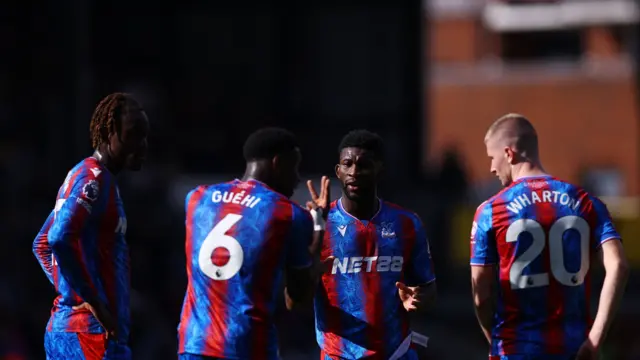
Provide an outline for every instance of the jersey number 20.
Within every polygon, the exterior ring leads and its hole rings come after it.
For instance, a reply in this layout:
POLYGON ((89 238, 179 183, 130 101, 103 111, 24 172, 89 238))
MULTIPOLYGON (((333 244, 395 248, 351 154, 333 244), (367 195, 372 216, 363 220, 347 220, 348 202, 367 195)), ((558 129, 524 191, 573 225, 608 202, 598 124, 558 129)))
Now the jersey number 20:
POLYGON ((200 249, 198 258, 200 270, 211 279, 220 281, 229 279, 239 272, 243 263, 244 253, 241 244, 233 237, 226 234, 243 216, 235 214, 227 214, 221 221, 217 223, 209 233, 203 242, 200 249), (228 254, 228 261, 224 264, 214 264, 212 257, 217 248, 228 254))
MULTIPOLYGON (((551 273, 558 282, 567 286, 578 286, 582 284, 589 269, 589 249, 590 229, 588 223, 581 217, 571 215, 560 218, 549 228, 548 239, 551 273), (568 272, 564 262, 563 233, 571 228, 578 232, 580 243, 580 267, 577 273, 568 272)), ((549 285, 549 273, 542 273, 526 275, 522 274, 523 270, 529 266, 531 262, 541 255, 546 245, 547 237, 542 226, 537 221, 529 219, 519 219, 510 225, 506 234, 506 242, 511 243, 516 242, 520 234, 527 231, 532 237, 533 241, 530 247, 519 256, 513 263, 509 272, 510 281, 512 289, 521 289, 545 286, 549 285)))

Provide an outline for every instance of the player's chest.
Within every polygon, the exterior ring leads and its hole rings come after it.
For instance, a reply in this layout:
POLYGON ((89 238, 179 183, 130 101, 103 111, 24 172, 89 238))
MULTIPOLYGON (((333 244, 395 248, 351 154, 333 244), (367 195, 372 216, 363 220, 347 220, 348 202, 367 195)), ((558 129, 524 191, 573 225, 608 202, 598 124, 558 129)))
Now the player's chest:
POLYGON ((327 224, 333 228, 325 233, 323 257, 335 256, 330 274, 335 275, 342 274, 347 277, 351 274, 396 274, 402 271, 405 260, 409 234, 404 233, 399 225, 391 221, 371 222, 349 221, 350 222, 327 224))
POLYGON ((329 228, 325 235, 324 247, 330 249, 334 256, 388 256, 401 255, 404 251, 407 242, 407 238, 410 234, 405 233, 399 223, 391 221, 368 222, 351 220, 353 221, 328 223, 329 228))

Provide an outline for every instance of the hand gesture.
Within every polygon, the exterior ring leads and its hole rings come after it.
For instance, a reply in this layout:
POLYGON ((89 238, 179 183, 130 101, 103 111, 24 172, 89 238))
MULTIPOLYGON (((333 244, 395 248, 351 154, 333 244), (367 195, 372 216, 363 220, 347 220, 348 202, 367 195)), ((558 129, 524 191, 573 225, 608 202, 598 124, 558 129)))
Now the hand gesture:
POLYGON ((403 305, 406 311, 410 312, 417 310, 420 302, 419 297, 420 293, 420 289, 418 286, 414 287, 410 287, 405 285, 405 284, 400 282, 396 282, 396 286, 398 289, 398 293, 403 305))
POLYGON ((321 274, 328 273, 330 273, 332 270, 335 258, 334 256, 330 256, 321 261, 320 265, 321 267, 321 274))
POLYGON ((575 359, 578 360, 597 360, 598 358, 598 349, 588 338, 582 345, 579 350, 575 359))
POLYGON ((115 321, 111 315, 111 314, 104 304, 101 303, 95 307, 86 302, 85 302, 77 306, 72 307, 73 310, 82 310, 82 309, 90 311, 96 319, 105 330, 107 338, 116 338, 116 330, 115 321))
POLYGON ((322 176, 321 180, 320 191, 320 196, 315 189, 312 181, 310 180, 307 181, 307 186, 311 197, 311 201, 306 202, 306 206, 308 210, 318 209, 318 208, 322 209, 323 216, 325 220, 328 213, 328 209, 331 201, 330 192, 330 182, 328 176, 322 176))

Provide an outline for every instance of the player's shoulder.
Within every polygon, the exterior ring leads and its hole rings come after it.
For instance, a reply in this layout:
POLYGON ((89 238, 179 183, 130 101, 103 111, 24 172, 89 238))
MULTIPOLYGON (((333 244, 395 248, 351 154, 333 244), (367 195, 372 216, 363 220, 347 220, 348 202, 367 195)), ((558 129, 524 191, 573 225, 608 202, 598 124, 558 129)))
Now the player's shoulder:
POLYGON ((504 193, 505 189, 502 190, 488 199, 480 203, 476 208, 475 212, 475 216, 477 217, 488 211, 490 212, 493 205, 495 201, 501 198, 501 197, 504 193))
POLYGON ((109 191, 111 184, 108 177, 108 170, 93 157, 89 157, 82 160, 73 166, 67 174, 63 183, 58 192, 57 199, 66 199, 69 197, 76 197, 85 206, 89 206, 98 200, 101 196, 109 191))
POLYGON ((528 194, 535 191, 539 193, 542 192, 544 197, 544 192, 548 193, 549 198, 553 197, 554 199, 558 196, 565 196, 578 202, 582 205, 586 205, 594 203, 601 203, 600 199, 590 193, 582 187, 571 182, 549 175, 550 176, 528 178, 518 182, 513 191, 506 197, 506 201, 510 201, 514 198, 523 194, 528 194))
POLYGON ((291 221, 308 223, 310 227, 313 221, 310 213, 307 209, 288 197, 272 189, 266 185, 258 182, 252 195, 257 196, 265 200, 262 204, 267 206, 269 213, 272 218, 287 222, 291 221))
POLYGON ((498 203, 510 202, 514 198, 520 196, 523 192, 546 188, 551 188, 553 182, 558 179, 548 176, 544 177, 538 177, 518 180, 505 187, 489 198, 478 205, 476 209, 476 214, 477 214, 491 208, 498 203))
POLYGON ((422 223, 420 217, 416 212, 405 207, 389 201, 383 200, 385 201, 381 201, 381 211, 385 217, 406 218, 411 219, 414 223, 418 224, 422 223))
POLYGON ((63 192, 68 190, 69 188, 72 193, 77 194, 80 192, 86 197, 91 200, 95 200, 101 192, 109 187, 108 185, 109 173, 99 161, 91 156, 82 160, 73 167, 67 174, 62 187, 63 192))
MULTIPOLYGON (((546 181, 546 189, 553 191, 557 191, 578 194, 584 194, 590 196, 590 194, 582 187, 566 180, 551 176, 541 179, 546 181)), ((536 186, 536 183, 531 180, 525 182, 524 186, 529 189, 536 190, 544 187, 540 185, 536 186)), ((544 183, 541 184, 545 185, 544 183)))
POLYGON ((341 215, 341 212, 340 207, 341 207, 339 198, 336 200, 332 201, 329 206, 328 214, 327 214, 329 218, 330 218, 341 215))
POLYGON ((597 208, 605 207, 606 206, 602 200, 597 196, 593 194, 588 192, 587 190, 580 186, 564 180, 556 178, 552 178, 550 181, 550 185, 549 190, 554 191, 560 193, 568 193, 571 197, 576 199, 580 203, 581 207, 587 206, 597 208))
POLYGON ((336 224, 346 224, 355 221, 353 217, 345 211, 342 207, 340 199, 336 199, 330 203, 329 210, 327 216, 328 222, 336 224))
POLYGON ((230 186, 228 186, 229 182, 222 182, 224 183, 204 184, 197 185, 188 191, 185 197, 186 206, 198 204, 204 198, 208 196, 213 199, 213 194, 217 193, 221 200, 225 192, 229 195, 230 186))
POLYGON ((255 185, 247 182, 243 182, 236 179, 237 180, 208 184, 202 184, 196 186, 188 192, 189 196, 193 194, 211 193, 215 192, 228 193, 237 193, 253 191, 255 186, 255 185))
POLYGON ((382 201, 380 213, 378 216, 379 220, 384 223, 387 222, 402 224, 402 226, 410 226, 417 231, 419 231, 425 228, 424 224, 420 216, 414 211, 398 204, 387 201, 382 201))
POLYGON ((512 185, 504 188, 499 191, 495 194, 479 204, 476 208, 474 218, 474 226, 479 221, 486 218, 488 219, 492 217, 493 208, 496 202, 505 201, 505 198, 509 196, 513 191, 514 188, 512 183, 512 185))
POLYGON ((105 177, 108 172, 105 169, 102 164, 99 163, 98 160, 92 157, 89 157, 82 160, 72 167, 72 169, 68 172, 64 182, 76 182, 80 180, 87 181, 93 180, 100 181, 105 177))
POLYGON ((308 213, 307 210, 288 197, 278 192, 267 185, 257 180, 243 181, 236 180, 234 186, 239 189, 244 190, 251 194, 253 196, 260 197, 263 205, 268 204, 275 208, 276 210, 280 209, 284 209, 286 214, 290 208, 292 213, 308 213))

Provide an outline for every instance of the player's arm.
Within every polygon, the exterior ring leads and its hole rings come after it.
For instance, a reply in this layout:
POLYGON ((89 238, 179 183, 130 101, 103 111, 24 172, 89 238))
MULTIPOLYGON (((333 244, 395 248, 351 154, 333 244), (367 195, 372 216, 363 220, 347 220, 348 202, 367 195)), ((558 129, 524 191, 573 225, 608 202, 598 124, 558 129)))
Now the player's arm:
POLYGON ((488 342, 491 343, 491 334, 495 310, 495 300, 496 276, 497 252, 491 228, 491 207, 487 204, 482 204, 476 212, 471 232, 471 259, 470 257, 471 271, 472 295, 476 316, 482 331, 488 342))
POLYGON ((311 244, 315 235, 313 222, 310 214, 306 211, 299 207, 294 205, 292 224, 289 238, 287 239, 288 247, 286 269, 286 276, 285 299, 287 309, 291 310, 301 304, 309 300, 311 296, 313 282, 311 281, 312 277, 313 261, 310 251, 311 244))
POLYGON ((398 284, 401 291, 401 299, 403 296, 402 291, 410 290, 415 291, 418 301, 414 303, 416 310, 423 311, 429 309, 435 302, 437 294, 436 282, 436 278, 428 240, 424 226, 418 215, 414 214, 412 217, 413 224, 415 231, 415 239, 409 261, 409 265, 406 274, 407 279, 406 288, 402 289, 405 284, 398 284))
POLYGON ((482 331, 488 342, 491 343, 491 332, 495 310, 494 306, 495 302, 494 294, 495 280, 495 266, 484 266, 472 265, 471 269, 472 283, 472 290, 475 312, 482 331))
POLYGON ((50 282, 55 285, 53 278, 53 266, 52 251, 47 238, 47 233, 53 222, 54 218, 55 210, 50 213, 50 214, 33 242, 32 249, 35 256, 50 282))
POLYGON ((98 199, 101 191, 99 180, 91 173, 87 173, 78 175, 72 186, 69 196, 55 213, 53 222, 48 234, 48 243, 56 260, 60 275, 64 278, 74 292, 80 296, 84 301, 95 307, 98 302, 97 294, 94 281, 86 270, 84 253, 89 244, 85 244, 86 239, 81 235, 91 218, 94 204, 98 199))
POLYGON ((597 314, 589 335, 589 340, 595 348, 600 348, 604 341, 610 328, 612 322, 618 310, 626 285, 629 273, 629 266, 625 255, 620 236, 614 226, 609 213, 605 205, 598 198, 593 198, 592 202, 597 219, 594 231, 594 238, 597 243, 595 245, 601 247, 602 259, 605 270, 605 277, 601 293, 597 314))

